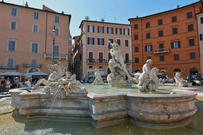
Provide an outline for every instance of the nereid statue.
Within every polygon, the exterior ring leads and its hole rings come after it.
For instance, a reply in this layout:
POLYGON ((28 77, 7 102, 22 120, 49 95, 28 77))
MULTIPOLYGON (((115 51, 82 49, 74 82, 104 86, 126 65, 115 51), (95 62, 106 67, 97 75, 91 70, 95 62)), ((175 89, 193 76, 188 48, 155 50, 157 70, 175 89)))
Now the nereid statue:
POLYGON ((185 79, 181 78, 181 75, 178 71, 175 75, 174 80, 175 78, 176 84, 177 86, 184 87, 188 87, 187 80, 183 80, 185 79))
POLYGON ((112 44, 109 40, 109 44, 112 46, 112 50, 111 48, 110 53, 112 57, 113 58, 109 60, 109 68, 111 72, 107 77, 107 80, 110 86, 115 87, 127 87, 132 86, 132 81, 133 81, 132 77, 131 77, 126 69, 126 64, 124 64, 124 60, 123 59, 121 50, 119 45, 115 42, 112 44), (126 74, 129 80, 127 80, 124 78, 123 71, 126 74))
POLYGON ((152 91, 156 91, 156 89, 157 89, 160 82, 156 74, 156 72, 157 72, 160 70, 155 67, 151 69, 151 72, 150 69, 153 62, 151 59, 148 59, 146 62, 146 64, 144 64, 142 69, 143 71, 143 72, 139 77, 139 81, 138 86, 137 84, 139 90, 143 92, 152 91))
POLYGON ((58 95, 60 93, 59 97, 63 99, 71 93, 88 93, 84 87, 82 88, 79 87, 80 83, 76 80, 76 76, 74 73, 72 76, 71 72, 67 71, 64 76, 65 69, 63 67, 60 63, 58 63, 54 65, 48 65, 49 70, 53 71, 52 72, 48 78, 48 80, 42 79, 41 78, 33 88, 33 90, 37 88, 40 84, 44 84, 45 85, 44 90, 45 93, 52 93, 58 95), (62 77, 63 76, 65 77, 62 77))
POLYGON ((103 79, 102 79, 100 71, 96 68, 95 71, 95 79, 92 84, 96 85, 100 85, 104 84, 103 79))

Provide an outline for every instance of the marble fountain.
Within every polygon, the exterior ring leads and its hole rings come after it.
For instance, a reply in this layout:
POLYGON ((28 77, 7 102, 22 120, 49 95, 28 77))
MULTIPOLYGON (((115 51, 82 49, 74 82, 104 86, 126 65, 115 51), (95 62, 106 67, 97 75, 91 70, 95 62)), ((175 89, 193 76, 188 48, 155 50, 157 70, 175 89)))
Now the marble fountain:
POLYGON ((91 84, 81 84, 76 79, 76 75, 66 71, 60 63, 53 65, 48 65, 48 67, 52 72, 47 80, 43 79, 38 81, 36 85, 32 88, 32 92, 28 92, 27 90, 18 89, 10 90, 11 96, 12 94, 10 105, 15 108, 14 113, 26 116, 26 120, 62 120, 92 123, 95 127, 99 128, 126 122, 130 122, 139 126, 154 129, 164 129, 182 127, 187 125, 191 121, 191 117, 196 113, 197 109, 195 105, 197 101, 196 97, 197 93, 195 91, 187 90, 178 87, 183 81, 178 77, 177 82, 178 86, 159 86, 159 80, 155 73, 159 70, 155 67, 151 69, 153 61, 149 59, 143 67, 143 72, 139 78, 139 82, 136 86, 134 83, 138 81, 131 77, 126 69, 118 44, 115 41, 112 45, 113 49, 109 50, 113 58, 109 62, 109 68, 111 72, 107 77, 108 84, 103 83, 98 70, 95 70, 95 81, 91 84), (45 84, 41 91, 35 91, 40 84, 45 84), (124 79, 123 74, 124 73, 128 76, 128 80, 124 79))

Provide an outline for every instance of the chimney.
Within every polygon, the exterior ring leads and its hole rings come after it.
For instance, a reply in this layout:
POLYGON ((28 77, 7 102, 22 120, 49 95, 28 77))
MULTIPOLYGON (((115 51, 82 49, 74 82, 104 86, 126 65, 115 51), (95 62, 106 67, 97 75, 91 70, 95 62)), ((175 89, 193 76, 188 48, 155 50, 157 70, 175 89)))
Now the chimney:
POLYGON ((178 6, 177 4, 177 8, 180 8, 179 4, 178 6))
POLYGON ((63 10, 61 14, 64 14, 64 12, 63 10))
POLYGON ((137 15, 136 18, 139 18, 137 15))
POLYGON ((26 1, 25 6, 26 7, 28 7, 28 3, 26 1))

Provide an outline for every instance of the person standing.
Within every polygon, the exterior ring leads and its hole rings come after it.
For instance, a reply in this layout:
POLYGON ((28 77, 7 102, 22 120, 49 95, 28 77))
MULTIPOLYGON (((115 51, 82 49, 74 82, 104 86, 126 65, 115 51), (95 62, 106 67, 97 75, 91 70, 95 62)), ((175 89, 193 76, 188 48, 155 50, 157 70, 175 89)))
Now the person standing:
POLYGON ((19 81, 18 77, 15 77, 14 81, 15 85, 15 88, 18 88, 19 86, 19 81))
POLYGON ((5 82, 6 86, 6 89, 7 95, 10 89, 10 85, 11 83, 9 77, 8 77, 5 82))
POLYGON ((1 82, 1 87, 5 88, 5 79, 3 75, 1 80, 0 84, 1 82))
POLYGON ((30 80, 29 82, 27 78, 25 82, 25 85, 26 83, 27 87, 31 87, 31 85, 30 80))

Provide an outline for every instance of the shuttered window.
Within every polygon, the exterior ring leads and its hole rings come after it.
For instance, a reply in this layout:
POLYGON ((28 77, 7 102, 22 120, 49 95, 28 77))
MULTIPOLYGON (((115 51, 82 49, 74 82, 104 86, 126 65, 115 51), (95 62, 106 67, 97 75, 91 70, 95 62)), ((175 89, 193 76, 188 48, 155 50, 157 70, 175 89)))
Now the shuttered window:
POLYGON ((190 59, 195 59, 195 52, 191 53, 190 54, 190 59))
POLYGON ((125 47, 128 47, 128 40, 125 40, 125 47))
POLYGON ((176 42, 171 42, 171 48, 180 48, 180 41, 174 41, 176 42))
POLYGON ((158 25, 162 25, 163 23, 161 18, 159 21, 158 19, 158 25))
POLYGON ((164 56, 160 56, 160 61, 164 61, 164 56))
POLYGON ((113 27, 107 27, 107 33, 109 34, 113 34, 113 27))
POLYGON ((10 24, 10 29, 12 30, 16 30, 17 28, 17 22, 15 21, 11 21, 10 24))
POLYGON ((145 51, 152 51, 152 45, 148 45, 146 46, 145 47, 145 51))
POLYGON ((8 59, 7 64, 8 69, 9 68, 13 68, 14 66, 14 59, 12 58, 8 58, 7 61, 8 59))
POLYGON ((138 24, 134 24, 134 29, 138 29, 138 24))
POLYGON ((147 39, 150 38, 150 33, 146 33, 146 37, 147 39))
POLYGON ((94 38, 88 37, 88 45, 94 45, 94 38))
POLYGON ((38 33, 38 24, 33 24, 33 31, 34 33, 38 33))
POLYGON ((98 33, 104 33, 104 27, 100 26, 98 26, 98 33))
POLYGON ((188 12, 190 13, 187 13, 187 19, 192 18, 192 12, 188 12))
POLYGON ((58 45, 54 45, 53 48, 54 49, 53 53, 56 55, 60 54, 60 46, 58 45))
POLYGON ((8 41, 8 51, 15 51, 16 45, 16 41, 8 41))
POLYGON ((188 31, 193 31, 193 24, 189 24, 191 25, 188 25, 188 31))
POLYGON ((135 47, 135 52, 139 52, 139 47, 137 47, 139 46, 135 47))
POLYGON ((150 22, 147 22, 146 24, 146 28, 150 27, 150 22))
POLYGON ((32 60, 32 67, 36 67, 37 65, 37 60, 32 60))
POLYGON ((172 28, 172 32, 173 34, 177 34, 177 28, 172 28))
POLYGON ((98 45, 104 45, 104 38, 98 38, 98 45))
POLYGON ((11 16, 17 16, 17 8, 12 7, 11 16))
POLYGON ((34 18, 35 20, 39 20, 39 12, 34 12, 34 18))
POLYGON ((194 39, 189 39, 189 46, 194 46, 194 39))
POLYGON ((172 22, 176 22, 177 21, 177 17, 175 16, 172 17, 172 22))
POLYGON ((135 58, 135 63, 139 63, 139 58, 135 58))
POLYGON ((55 16, 55 23, 59 23, 59 16, 55 16))
POLYGON ((174 54, 174 60, 179 60, 179 54, 174 54))
POLYGON ((160 30, 159 33, 159 37, 163 36, 163 30, 160 30))
POLYGON ((31 46, 31 52, 34 53, 38 53, 38 43, 32 43, 31 46))
MULTIPOLYGON (((112 49, 112 45, 111 47, 110 43, 108 43, 108 49, 112 49)), ((113 43, 113 39, 109 39, 110 42, 113 43)))
POLYGON ((138 40, 138 35, 136 35, 138 34, 134 35, 134 40, 138 40))

